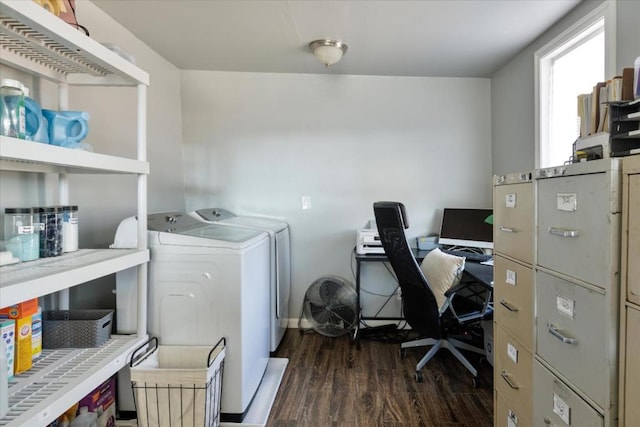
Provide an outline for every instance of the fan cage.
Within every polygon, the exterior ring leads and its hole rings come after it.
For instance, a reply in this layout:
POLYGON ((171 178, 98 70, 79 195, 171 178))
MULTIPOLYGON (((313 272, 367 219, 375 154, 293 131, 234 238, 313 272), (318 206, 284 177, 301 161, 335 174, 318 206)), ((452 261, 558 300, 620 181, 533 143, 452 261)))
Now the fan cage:
POLYGON ((331 337, 337 337, 348 333, 357 326, 357 296, 353 284, 347 280, 338 276, 325 276, 314 281, 308 289, 305 295, 299 321, 299 327, 302 332, 313 330, 323 335, 331 337), (301 325, 303 317, 312 327, 304 330, 301 325))

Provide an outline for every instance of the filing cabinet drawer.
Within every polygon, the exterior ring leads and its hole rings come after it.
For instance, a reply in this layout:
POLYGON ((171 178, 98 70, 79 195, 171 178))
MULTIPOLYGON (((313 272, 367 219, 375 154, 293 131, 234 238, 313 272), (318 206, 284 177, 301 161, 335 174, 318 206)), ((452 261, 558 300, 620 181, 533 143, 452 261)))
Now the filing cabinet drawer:
POLYGON ((505 399, 501 394, 496 392, 495 394, 496 406, 494 417, 494 427, 527 427, 531 426, 531 419, 523 417, 522 415, 515 412, 507 403, 505 399))
POLYGON ((533 238, 534 234, 533 221, 534 214, 533 201, 533 184, 530 182, 517 184, 496 186, 494 196, 494 249, 495 253, 501 253, 530 264, 533 262, 533 238))
POLYGON ((626 330, 625 372, 624 385, 624 420, 626 426, 640 426, 640 406, 637 399, 640 395, 640 311, 632 308, 627 308, 626 321, 627 321, 626 330))
POLYGON ((606 314, 606 305, 604 295, 543 272, 538 272, 536 288, 537 314, 536 334, 538 354, 580 390, 601 406, 605 407, 605 380, 608 374, 606 367, 608 363, 605 357, 607 347, 613 338, 605 336, 606 314))
POLYGON ((604 418, 568 387, 537 361, 534 361, 533 374, 534 374, 533 421, 534 426, 551 426, 600 427, 604 426, 604 418))
POLYGON ((514 412, 519 415, 518 417, 527 420, 531 418, 532 398, 532 354, 517 340, 502 328, 500 324, 496 323, 494 333, 494 385, 497 391, 506 397, 506 401, 514 412))
POLYGON ((529 351, 533 352, 533 307, 534 303, 533 278, 533 269, 496 255, 494 259, 494 319, 509 332, 522 342, 529 351))
POLYGON ((626 241, 626 266, 627 296, 628 300, 636 304, 640 304, 640 206, 640 174, 629 175, 627 195, 628 198, 626 218, 627 222, 628 237, 626 241))
POLYGON ((621 212, 617 201, 617 193, 611 195, 609 178, 611 174, 601 173, 566 176, 540 180, 538 184, 538 201, 537 264, 547 268, 607 289, 618 266, 612 260, 617 251, 620 222, 620 214, 611 212, 621 212))

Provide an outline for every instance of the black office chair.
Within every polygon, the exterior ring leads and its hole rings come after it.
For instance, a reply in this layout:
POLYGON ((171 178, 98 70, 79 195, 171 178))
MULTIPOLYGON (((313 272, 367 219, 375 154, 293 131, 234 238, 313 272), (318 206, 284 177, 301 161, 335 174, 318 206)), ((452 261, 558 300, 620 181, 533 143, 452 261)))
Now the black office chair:
POLYGON ((400 286, 402 297, 403 314, 410 327, 421 334, 418 339, 401 344, 401 354, 407 348, 430 346, 429 352, 417 363, 415 377, 418 382, 422 382, 424 378, 421 370, 440 348, 446 348, 472 373, 474 386, 478 384, 476 369, 458 349, 461 349, 485 355, 484 348, 476 346, 452 337, 453 334, 460 336, 469 331, 471 325, 478 322, 490 314, 491 289, 487 288, 484 293, 484 301, 480 303, 468 301, 463 305, 467 309, 463 315, 458 313, 453 302, 454 297, 462 298, 461 291, 470 285, 466 283, 462 283, 449 289, 445 294, 447 299, 443 307, 439 308, 434 295, 408 244, 404 231, 409 226, 404 205, 397 202, 375 202, 374 213, 381 242, 400 286))

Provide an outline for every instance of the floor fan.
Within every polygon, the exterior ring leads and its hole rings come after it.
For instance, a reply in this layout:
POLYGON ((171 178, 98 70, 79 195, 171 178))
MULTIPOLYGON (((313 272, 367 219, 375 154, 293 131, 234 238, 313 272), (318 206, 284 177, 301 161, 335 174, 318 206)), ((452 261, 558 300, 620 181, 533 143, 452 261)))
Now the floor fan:
POLYGON ((312 283, 305 294, 298 324, 300 332, 312 330, 324 336, 333 337, 344 335, 357 326, 357 296, 353 284, 345 279, 337 276, 323 276, 312 283), (302 324, 303 318, 312 327, 303 329, 302 324))

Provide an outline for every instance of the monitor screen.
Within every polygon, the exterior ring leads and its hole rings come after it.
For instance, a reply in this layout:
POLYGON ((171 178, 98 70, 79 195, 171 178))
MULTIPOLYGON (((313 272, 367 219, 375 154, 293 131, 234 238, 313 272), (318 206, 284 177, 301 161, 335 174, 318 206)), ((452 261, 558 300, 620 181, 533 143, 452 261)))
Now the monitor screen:
POLYGON ((490 209, 466 209, 444 208, 443 217, 439 240, 439 244, 463 247, 489 249, 493 249, 493 228, 492 221, 487 222, 490 216, 494 212, 490 209))

